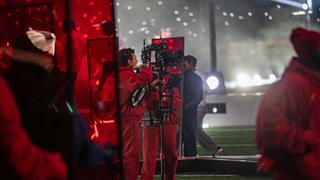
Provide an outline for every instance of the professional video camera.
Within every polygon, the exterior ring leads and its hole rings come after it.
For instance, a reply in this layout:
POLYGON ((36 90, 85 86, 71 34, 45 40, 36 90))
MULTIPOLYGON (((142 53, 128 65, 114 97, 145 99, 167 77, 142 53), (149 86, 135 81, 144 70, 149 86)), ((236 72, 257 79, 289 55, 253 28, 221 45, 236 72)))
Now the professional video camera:
POLYGON ((141 53, 141 58, 143 63, 145 64, 150 63, 154 65, 155 67, 162 66, 166 67, 169 66, 179 66, 181 62, 181 60, 183 56, 183 52, 182 50, 176 51, 171 52, 167 46, 168 45, 164 42, 159 42, 161 43, 153 43, 144 47, 141 53))
POLYGON ((183 50, 173 51, 173 48, 169 48, 167 44, 161 40, 156 43, 153 43, 144 47, 141 53, 141 57, 143 64, 152 64, 153 70, 154 75, 155 74, 156 78, 163 82, 164 82, 165 76, 169 79, 167 83, 159 85, 159 88, 158 88, 160 100, 158 105, 157 112, 149 112, 148 116, 145 121, 146 124, 160 124, 164 123, 172 111, 172 92, 170 92, 173 87, 179 80, 178 74, 173 75, 172 73, 168 72, 168 69, 173 68, 179 68, 181 65, 182 59, 184 55, 183 50))

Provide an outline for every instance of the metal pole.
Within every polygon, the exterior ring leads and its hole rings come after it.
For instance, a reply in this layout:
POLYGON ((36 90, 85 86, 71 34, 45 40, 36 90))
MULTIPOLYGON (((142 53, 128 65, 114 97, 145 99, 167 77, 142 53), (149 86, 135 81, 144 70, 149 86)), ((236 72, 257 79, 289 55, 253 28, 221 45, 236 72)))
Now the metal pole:
MULTIPOLYGON (((69 80, 68 89, 68 97, 67 101, 71 104, 72 107, 74 107, 73 100, 73 82, 72 63, 72 52, 73 54, 72 48, 72 44, 71 29, 71 25, 72 24, 68 23, 67 32, 67 55, 66 53, 68 64, 68 76, 69 80)), ((71 132, 69 138, 72 138, 67 141, 70 141, 70 147, 69 145, 70 150, 68 156, 67 164, 68 168, 68 179, 74 179, 73 168, 73 154, 74 150, 72 145, 73 139, 73 119, 70 120, 72 121, 67 121, 67 122, 66 126, 70 127, 68 128, 71 132)), ((71 2, 70 0, 66 0, 65 7, 66 12, 65 21, 66 19, 69 23, 72 18, 71 15, 71 2)))
POLYGON ((216 40, 215 23, 215 5, 213 0, 209 0, 209 19, 210 39, 210 47, 211 65, 211 71, 216 71, 217 67, 216 56, 216 40))

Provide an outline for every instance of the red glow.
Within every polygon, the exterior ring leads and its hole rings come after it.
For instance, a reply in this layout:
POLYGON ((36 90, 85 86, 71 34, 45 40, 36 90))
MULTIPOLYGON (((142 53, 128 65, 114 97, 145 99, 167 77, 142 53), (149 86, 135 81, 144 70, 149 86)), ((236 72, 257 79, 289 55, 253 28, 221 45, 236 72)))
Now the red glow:
POLYGON ((105 120, 101 122, 105 124, 115 123, 115 121, 113 120, 105 120))
POLYGON ((84 34, 83 37, 86 38, 88 37, 88 34, 84 34))
POLYGON ((98 81, 97 79, 95 84, 98 86, 100 83, 99 79, 98 81))
POLYGON ((97 16, 93 16, 92 20, 96 20, 97 18, 97 16))
POLYGON ((19 25, 19 21, 15 21, 15 25, 18 26, 19 25))
POLYGON ((92 1, 88 4, 91 6, 95 5, 94 4, 94 2, 92 1))
POLYGON ((76 30, 79 31, 80 31, 80 27, 76 27, 76 30))
POLYGON ((84 18, 86 18, 88 14, 86 13, 85 13, 81 16, 84 18))
POLYGON ((169 51, 172 52, 182 50, 184 50, 184 38, 182 37, 177 37, 173 38, 164 38, 160 40, 161 39, 154 39, 153 38, 152 43, 156 43, 157 44, 161 42, 164 42, 167 46, 169 51))
POLYGON ((9 47, 10 45, 9 41, 8 43, 7 41, 6 46, 9 47))
POLYGON ((98 132, 96 121, 93 126, 94 132, 91 136, 90 138, 91 140, 94 139, 94 138, 99 136, 99 130, 98 132))

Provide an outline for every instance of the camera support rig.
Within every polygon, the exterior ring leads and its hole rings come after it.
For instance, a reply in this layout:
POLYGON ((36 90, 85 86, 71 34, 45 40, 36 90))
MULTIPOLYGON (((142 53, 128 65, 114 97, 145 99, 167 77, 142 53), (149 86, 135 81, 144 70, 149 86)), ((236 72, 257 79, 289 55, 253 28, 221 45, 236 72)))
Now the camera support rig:
POLYGON ((145 46, 145 39, 143 45, 143 49, 141 53, 141 59, 144 64, 152 64, 153 68, 153 72, 161 83, 158 86, 158 92, 159 100, 156 108, 157 112, 153 115, 151 111, 149 111, 149 120, 144 120, 146 125, 159 125, 160 147, 160 165, 161 179, 164 179, 164 174, 163 151, 163 126, 169 119, 170 115, 173 111, 173 93, 170 86, 170 79, 168 84, 166 86, 164 82, 165 80, 165 76, 171 74, 167 70, 168 67, 177 67, 181 66, 181 60, 184 54, 182 50, 171 52, 168 48, 167 44, 160 38, 160 42, 145 46))

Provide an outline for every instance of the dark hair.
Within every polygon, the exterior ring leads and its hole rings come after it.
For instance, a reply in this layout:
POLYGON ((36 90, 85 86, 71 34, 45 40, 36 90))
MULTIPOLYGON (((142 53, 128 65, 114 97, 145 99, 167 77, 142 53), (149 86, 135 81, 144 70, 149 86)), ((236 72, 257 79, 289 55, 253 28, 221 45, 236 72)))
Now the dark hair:
POLYGON ((15 39, 13 43, 13 47, 14 49, 18 49, 28 51, 39 53, 43 53, 42 51, 35 46, 34 46, 30 40, 27 36, 28 35, 23 35, 19 36, 15 39))
POLYGON ((120 66, 124 66, 128 65, 128 60, 133 58, 133 54, 135 53, 133 49, 129 48, 124 48, 126 49, 121 49, 118 53, 117 60, 118 58, 118 62, 120 66))
POLYGON ((184 61, 188 62, 189 63, 195 68, 196 68, 197 60, 194 56, 188 55, 184 57, 184 61))

